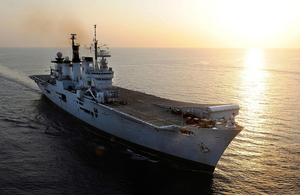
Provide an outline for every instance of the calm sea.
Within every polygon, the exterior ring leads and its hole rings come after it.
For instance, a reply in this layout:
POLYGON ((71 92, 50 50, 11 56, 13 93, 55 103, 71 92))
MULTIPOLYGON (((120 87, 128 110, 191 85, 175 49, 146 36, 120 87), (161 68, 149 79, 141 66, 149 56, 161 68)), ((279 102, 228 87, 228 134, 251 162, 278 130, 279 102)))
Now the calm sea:
MULTIPOLYGON (((100 134, 96 134, 90 129, 65 113, 43 96, 36 85, 28 76, 34 74, 49 74, 50 60, 55 58, 56 52, 60 51, 70 56, 71 51, 67 48, 0 48, 0 184, 0 194, 174 194, 300 194, 300 50, 281 49, 157 49, 111 48, 112 58, 107 60, 115 72, 114 85, 140 91, 169 99, 199 103, 232 103, 239 104, 241 108, 237 121, 246 128, 231 142, 221 158, 212 176, 181 168, 174 162, 137 150, 117 141, 112 140, 100 134), (104 149, 102 155, 95 155, 95 149, 99 146, 104 149)), ((81 55, 88 55, 88 51, 81 51, 81 55)))

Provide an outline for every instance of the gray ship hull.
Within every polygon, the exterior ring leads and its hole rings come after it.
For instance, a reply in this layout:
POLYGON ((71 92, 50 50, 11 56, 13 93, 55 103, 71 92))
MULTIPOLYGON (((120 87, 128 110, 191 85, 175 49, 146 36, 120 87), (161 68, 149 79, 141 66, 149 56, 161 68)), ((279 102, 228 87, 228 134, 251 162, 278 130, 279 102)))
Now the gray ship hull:
MULTIPOLYGON (((234 128, 203 128, 188 126, 184 131, 180 125, 176 125, 160 124, 159 121, 151 123, 151 120, 144 120, 136 115, 129 113, 122 112, 122 108, 112 104, 108 104, 98 103, 87 97, 80 97, 73 91, 65 90, 59 80, 54 85, 48 82, 45 75, 35 75, 29 77, 37 83, 43 94, 58 106, 72 115, 97 129, 131 144, 169 158, 174 159, 178 162, 184 164, 188 164, 191 169, 195 169, 213 173, 218 161, 229 144, 234 138, 244 128, 238 125, 234 128)), ((139 100, 143 99, 143 93, 133 92, 132 90, 132 94, 137 93, 140 95, 139 100)), ((129 107, 125 109, 134 109, 134 107, 129 107)), ((130 89, 126 91, 130 94, 130 89)), ((160 100, 156 96, 158 103, 160 100)), ((144 94, 145 98, 148 95, 144 94)))

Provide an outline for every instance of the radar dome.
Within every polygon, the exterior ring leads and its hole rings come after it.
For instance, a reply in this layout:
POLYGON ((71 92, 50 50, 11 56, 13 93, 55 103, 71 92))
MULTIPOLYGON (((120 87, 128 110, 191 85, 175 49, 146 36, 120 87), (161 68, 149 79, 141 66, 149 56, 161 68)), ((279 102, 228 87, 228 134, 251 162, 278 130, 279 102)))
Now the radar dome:
POLYGON ((65 58, 65 61, 68 61, 69 59, 69 57, 67 55, 65 58))
POLYGON ((64 55, 60 52, 58 52, 57 55, 58 58, 60 58, 64 55))

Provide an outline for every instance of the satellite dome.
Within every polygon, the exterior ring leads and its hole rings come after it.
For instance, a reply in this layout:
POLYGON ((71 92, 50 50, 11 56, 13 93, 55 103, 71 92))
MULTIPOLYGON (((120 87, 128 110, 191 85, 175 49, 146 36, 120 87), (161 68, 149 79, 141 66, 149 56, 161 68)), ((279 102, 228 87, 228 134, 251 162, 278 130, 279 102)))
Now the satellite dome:
POLYGON ((60 58, 64 55, 60 52, 58 52, 57 55, 58 58, 60 58))
POLYGON ((69 57, 67 56, 65 56, 65 61, 68 61, 69 59, 69 57))

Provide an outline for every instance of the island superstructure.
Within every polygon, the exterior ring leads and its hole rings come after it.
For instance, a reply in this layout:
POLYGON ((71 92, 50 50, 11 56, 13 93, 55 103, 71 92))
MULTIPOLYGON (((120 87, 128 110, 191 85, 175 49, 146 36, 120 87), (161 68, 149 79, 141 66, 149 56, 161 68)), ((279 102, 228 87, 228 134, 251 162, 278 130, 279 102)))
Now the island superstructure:
POLYGON ((50 75, 33 75, 29 77, 35 81, 45 96, 57 105, 72 115, 92 126, 98 131, 104 132, 134 146, 157 154, 160 156, 165 156, 187 166, 192 169, 213 173, 218 161, 227 147, 234 138, 244 128, 235 122, 235 117, 239 112, 239 105, 213 105, 188 103, 166 99, 120 87, 113 86, 112 80, 114 76, 114 72, 112 68, 108 66, 107 58, 111 57, 110 53, 107 49, 103 49, 103 45, 99 46, 96 37, 96 24, 95 27, 95 37, 93 47, 94 51, 94 57, 79 57, 79 49, 80 45, 75 43, 76 34, 71 34, 73 56, 71 61, 67 56, 63 58, 63 54, 58 52, 55 60, 51 62, 55 64, 55 68, 51 69, 50 75))

